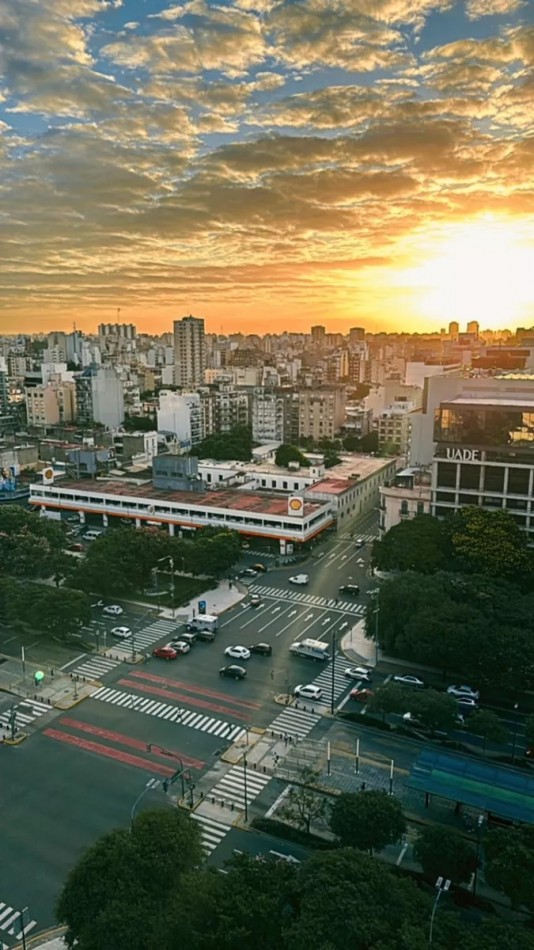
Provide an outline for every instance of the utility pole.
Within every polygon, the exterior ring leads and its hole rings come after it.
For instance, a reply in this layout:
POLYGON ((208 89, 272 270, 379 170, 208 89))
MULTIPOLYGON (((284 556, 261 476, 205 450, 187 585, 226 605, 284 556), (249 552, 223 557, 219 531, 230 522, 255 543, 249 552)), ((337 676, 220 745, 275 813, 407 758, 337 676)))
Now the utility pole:
POLYGON ((244 782, 244 788, 245 810, 245 821, 248 822, 248 794, 247 771, 248 764, 247 759, 247 755, 246 750, 243 756, 244 782))
POLYGON ((335 668, 336 646, 336 634, 334 629, 332 632, 332 658, 331 681, 331 714, 334 715, 335 709, 335 668))

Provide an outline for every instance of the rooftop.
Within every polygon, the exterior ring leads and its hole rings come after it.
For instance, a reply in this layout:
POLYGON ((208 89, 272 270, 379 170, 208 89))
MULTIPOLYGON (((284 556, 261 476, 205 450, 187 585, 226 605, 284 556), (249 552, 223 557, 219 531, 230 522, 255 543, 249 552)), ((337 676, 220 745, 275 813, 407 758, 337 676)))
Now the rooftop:
MULTIPOLYGON (((82 480, 80 481, 63 481, 56 487, 63 491, 77 491, 93 495, 107 495, 150 499, 154 502, 171 502, 178 505, 183 504, 191 507, 228 509, 289 517, 287 496, 280 497, 267 494, 256 494, 247 491, 215 490, 198 492, 176 491, 168 491, 154 488, 152 483, 133 486, 131 482, 116 480, 82 480)), ((308 516, 320 511, 325 505, 321 503, 304 502, 304 515, 308 516)))
POLYGON ((318 492, 326 494, 337 495, 341 494, 350 489, 358 480, 356 478, 351 481, 347 479, 325 478, 315 483, 307 489, 306 493, 314 492, 318 492))

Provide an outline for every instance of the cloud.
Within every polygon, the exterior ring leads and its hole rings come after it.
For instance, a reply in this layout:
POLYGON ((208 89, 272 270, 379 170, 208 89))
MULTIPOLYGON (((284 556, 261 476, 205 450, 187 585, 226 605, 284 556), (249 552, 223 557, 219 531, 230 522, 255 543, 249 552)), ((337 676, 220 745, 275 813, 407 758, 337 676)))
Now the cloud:
POLYGON ((471 19, 478 19, 482 17, 500 15, 509 15, 518 11, 525 5, 523 0, 467 0, 466 5, 466 14, 471 19))

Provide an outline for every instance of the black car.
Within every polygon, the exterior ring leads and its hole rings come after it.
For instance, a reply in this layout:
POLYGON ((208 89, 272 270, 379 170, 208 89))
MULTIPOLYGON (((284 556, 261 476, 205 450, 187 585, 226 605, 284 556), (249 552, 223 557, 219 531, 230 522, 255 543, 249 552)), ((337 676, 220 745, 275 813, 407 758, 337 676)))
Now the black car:
POLYGON ((230 665, 225 667, 224 667, 219 670, 219 675, 223 677, 227 677, 232 678, 238 680, 243 679, 246 675, 246 671, 243 667, 236 665, 230 665))
POLYGON ((257 643, 259 644, 250 645, 249 648, 250 652, 254 654, 258 654, 266 656, 272 655, 272 645, 265 643, 257 643))
POLYGON ((215 639, 215 632, 211 630, 206 629, 204 630, 200 630, 196 632, 196 640, 201 641, 213 642, 215 639))
POLYGON ((352 595, 359 595, 360 591, 360 587, 355 584, 346 584, 348 585, 343 585, 339 587, 339 593, 347 594, 352 595))

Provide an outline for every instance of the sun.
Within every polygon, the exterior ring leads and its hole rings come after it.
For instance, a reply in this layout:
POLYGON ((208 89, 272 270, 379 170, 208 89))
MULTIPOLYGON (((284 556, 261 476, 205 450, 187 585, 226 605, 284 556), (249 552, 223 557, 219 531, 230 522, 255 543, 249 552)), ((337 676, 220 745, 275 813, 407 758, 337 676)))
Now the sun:
POLYGON ((464 323, 470 320, 477 320, 483 328, 496 329, 518 325, 534 317, 534 223, 530 220, 517 221, 486 215, 473 221, 451 224, 419 236, 413 255, 422 262, 403 272, 401 283, 411 288, 417 310, 427 321, 438 319, 443 325, 452 320, 464 323))

